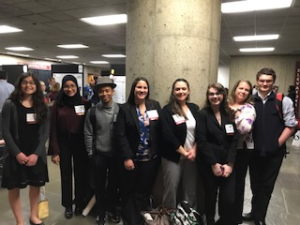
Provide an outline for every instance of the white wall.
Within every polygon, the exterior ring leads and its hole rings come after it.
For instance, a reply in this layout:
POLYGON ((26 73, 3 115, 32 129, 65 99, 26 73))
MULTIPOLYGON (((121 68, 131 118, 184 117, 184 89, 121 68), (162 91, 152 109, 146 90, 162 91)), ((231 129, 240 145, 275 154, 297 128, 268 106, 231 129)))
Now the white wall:
POLYGON ((222 84, 225 88, 229 88, 230 71, 230 69, 229 65, 227 66, 221 65, 223 66, 219 66, 218 71, 218 73, 217 82, 222 84))

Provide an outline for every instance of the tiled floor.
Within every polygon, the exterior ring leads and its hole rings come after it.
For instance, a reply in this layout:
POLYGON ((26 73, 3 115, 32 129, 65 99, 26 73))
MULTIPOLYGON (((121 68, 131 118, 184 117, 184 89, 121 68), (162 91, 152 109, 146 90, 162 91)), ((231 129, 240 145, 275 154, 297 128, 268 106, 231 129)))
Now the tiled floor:
MULTIPOLYGON (((296 225, 300 224, 300 149, 289 146, 290 153, 284 161, 270 204, 266 221, 268 225, 296 225)), ((60 192, 60 182, 59 167, 49 162, 50 183, 46 184, 46 195, 49 200, 50 212, 50 217, 44 220, 46 225, 70 225, 95 224, 95 216, 89 215, 86 217, 78 216, 68 220, 63 217, 64 209, 61 205, 60 192)), ((0 189, 0 225, 14 225, 15 221, 7 200, 7 190, 3 189, 0 189)), ((24 189, 22 192, 22 206, 24 217, 28 219, 29 217, 28 189, 24 189)), ((250 203, 251 193, 249 189, 249 182, 247 186, 245 205, 245 212, 250 211, 250 203)), ((245 224, 253 224, 252 222, 244 223, 245 224)), ((30 223, 26 221, 28 225, 30 223)))

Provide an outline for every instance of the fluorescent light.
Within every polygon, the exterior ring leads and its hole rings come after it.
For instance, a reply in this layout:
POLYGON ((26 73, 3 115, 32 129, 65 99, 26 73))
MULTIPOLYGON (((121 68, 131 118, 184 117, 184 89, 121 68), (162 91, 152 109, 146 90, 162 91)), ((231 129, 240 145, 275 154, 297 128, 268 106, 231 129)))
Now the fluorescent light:
POLYGON ((80 58, 78 56, 72 55, 59 55, 61 56, 56 56, 56 58, 65 59, 69 59, 80 58))
POLYGON ((6 54, 11 55, 25 57, 29 57, 29 55, 25 54, 16 53, 12 52, 6 52, 6 54))
POLYGON ((109 64, 109 62, 105 61, 90 61, 90 63, 95 64, 109 64))
POLYGON ((287 8, 291 6, 293 0, 247 0, 243 1, 238 1, 234 2, 222 3, 221 8, 222 13, 234 13, 245 12, 254 11, 267 10, 283 8, 287 8))
POLYGON ((19 32, 23 31, 23 30, 13 27, 5 25, 0 25, 0 33, 10 33, 19 32))
POLYGON ((82 21, 90 24, 93 25, 99 26, 104 25, 109 25, 118 24, 127 23, 127 15, 125 14, 116 14, 118 15, 101 16, 95 17, 81 18, 82 21))
POLYGON ((242 48, 238 50, 241 52, 267 52, 274 51, 274 47, 265 47, 263 48, 242 48))
POLYGON ((122 58, 126 57, 126 55, 120 54, 104 54, 101 56, 109 58, 122 58))
POLYGON ((82 44, 66 44, 64 45, 57 45, 57 47, 61 48, 72 49, 87 48, 88 48, 90 47, 82 44))
POLYGON ((5 48, 6 50, 15 51, 31 51, 34 49, 26 47, 20 47, 22 46, 18 47, 9 47, 5 48))
POLYGON ((271 40, 275 40, 279 38, 279 35, 277 34, 273 34, 269 35, 261 35, 245 36, 237 36, 233 37, 234 41, 240 42, 247 41, 256 41, 271 40))

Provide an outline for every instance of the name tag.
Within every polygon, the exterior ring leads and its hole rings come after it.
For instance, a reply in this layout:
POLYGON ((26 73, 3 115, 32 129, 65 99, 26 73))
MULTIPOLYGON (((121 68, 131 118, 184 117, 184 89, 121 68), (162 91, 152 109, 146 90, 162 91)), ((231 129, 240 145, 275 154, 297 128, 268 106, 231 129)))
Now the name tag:
POLYGON ((233 135, 234 133, 234 128, 232 124, 227 124, 226 123, 225 128, 227 135, 233 135))
POLYGON ((36 114, 34 113, 27 113, 26 116, 26 122, 29 124, 35 124, 36 122, 36 114))
POLYGON ((186 122, 186 119, 182 116, 178 116, 180 115, 176 114, 172 116, 174 120, 176 125, 178 125, 186 122))
POLYGON ((84 115, 85 113, 85 109, 84 105, 78 105, 80 106, 75 106, 75 113, 78 115, 84 115))
POLYGON ((149 120, 158 120, 159 116, 157 110, 149 110, 151 111, 147 111, 147 113, 149 120))

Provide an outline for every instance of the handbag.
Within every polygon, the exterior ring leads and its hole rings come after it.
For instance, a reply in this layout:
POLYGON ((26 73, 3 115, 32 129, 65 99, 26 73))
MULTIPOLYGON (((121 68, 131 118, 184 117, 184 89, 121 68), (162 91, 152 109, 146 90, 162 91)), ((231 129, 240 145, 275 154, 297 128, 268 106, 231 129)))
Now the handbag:
POLYGON ((150 211, 142 211, 141 213, 144 218, 145 222, 145 225, 170 225, 170 213, 175 212, 175 209, 169 209, 164 206, 160 206, 150 211))
POLYGON ((41 189, 40 198, 40 202, 38 204, 38 217, 39 219, 43 219, 49 217, 49 204, 48 200, 45 195, 45 187, 42 187, 41 189))
POLYGON ((202 225, 206 224, 204 221, 202 216, 195 210, 191 207, 187 201, 183 201, 178 204, 177 209, 175 212, 171 213, 170 218, 170 225, 202 225))

